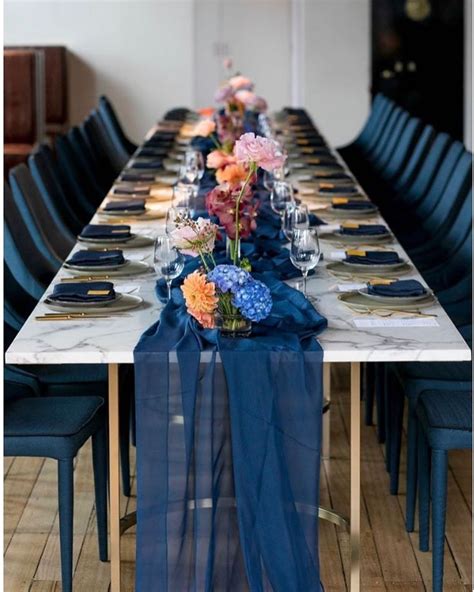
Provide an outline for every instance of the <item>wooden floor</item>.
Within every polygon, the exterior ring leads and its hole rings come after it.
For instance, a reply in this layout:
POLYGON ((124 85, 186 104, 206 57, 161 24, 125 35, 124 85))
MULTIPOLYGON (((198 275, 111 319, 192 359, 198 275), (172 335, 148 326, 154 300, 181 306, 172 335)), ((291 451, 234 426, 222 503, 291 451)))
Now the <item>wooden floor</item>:
MULTIPOLYGON (((57 592, 61 589, 60 576, 56 481, 56 467, 54 461, 39 459, 7 458, 4 465, 5 481, 4 540, 5 568, 4 591, 9 592, 57 592)), ((418 552, 418 532, 408 535, 404 528, 405 477, 402 468, 400 496, 389 496, 388 479, 384 466, 383 448, 376 441, 375 427, 362 427, 362 487, 363 491, 362 514, 362 592, 416 592, 431 589, 431 554, 418 552)), ((472 553, 471 530, 472 501, 471 494, 471 456, 469 451, 450 454, 446 553, 445 558, 445 592, 466 592, 472 590, 471 557, 472 553)), ((75 475, 75 518, 74 559, 75 567, 74 592, 106 592, 109 587, 109 564, 99 562, 97 549, 90 448, 87 444, 78 457, 75 475)), ((331 460, 323 463, 321 503, 349 515, 349 472, 348 423, 349 406, 347 372, 340 371, 333 378, 333 401, 331 423, 331 460)), ((347 589, 348 535, 329 523, 320 522, 320 553, 323 583, 327 592, 339 592, 347 589)), ((128 592, 134 590, 134 531, 130 530, 123 538, 122 551, 124 556, 123 589, 128 592)), ((136 501, 132 498, 123 500, 123 508, 133 509, 136 501)))

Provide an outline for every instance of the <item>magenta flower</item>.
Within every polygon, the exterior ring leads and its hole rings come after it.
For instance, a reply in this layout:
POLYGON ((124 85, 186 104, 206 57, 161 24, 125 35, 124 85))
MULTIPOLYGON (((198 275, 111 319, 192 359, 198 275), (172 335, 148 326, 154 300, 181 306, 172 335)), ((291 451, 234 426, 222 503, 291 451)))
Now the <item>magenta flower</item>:
POLYGON ((283 153, 278 143, 273 140, 258 136, 253 133, 244 133, 236 142, 234 148, 234 154, 238 162, 244 163, 248 164, 251 169, 255 167, 260 167, 270 172, 277 168, 281 168, 285 161, 286 157, 283 153))

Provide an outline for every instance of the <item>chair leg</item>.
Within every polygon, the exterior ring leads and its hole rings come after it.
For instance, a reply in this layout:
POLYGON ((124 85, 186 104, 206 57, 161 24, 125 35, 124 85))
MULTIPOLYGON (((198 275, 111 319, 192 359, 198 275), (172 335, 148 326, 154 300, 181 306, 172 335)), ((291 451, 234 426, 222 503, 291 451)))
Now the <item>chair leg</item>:
POLYGON ((386 418, 384 387, 384 381, 383 377, 385 372, 385 366, 381 363, 375 364, 373 381, 375 382, 373 387, 376 401, 377 423, 377 429, 378 441, 381 445, 386 442, 386 430, 385 426, 386 418))
POLYGON ((413 406, 409 400, 408 411, 408 423, 407 446, 407 470, 406 517, 406 528, 407 532, 413 532, 414 530, 416 503, 417 485, 417 467, 418 461, 417 438, 417 429, 418 425, 417 420, 413 406))
POLYGON ((119 419, 120 423, 119 427, 120 433, 120 453, 122 476, 122 482, 123 492, 125 496, 130 497, 131 493, 130 484, 130 415, 130 409, 131 407, 128 393, 122 393, 123 395, 120 406, 120 415, 119 419))
POLYGON ((401 445, 403 424, 404 402, 404 395, 395 377, 391 373, 387 373, 387 413, 389 425, 389 431, 387 441, 390 441, 390 447, 388 452, 389 458, 390 486, 390 493, 393 495, 398 495, 401 445))
POLYGON ((365 407, 365 425, 369 426, 373 425, 374 394, 374 373, 373 364, 368 363, 364 364, 363 381, 363 388, 365 407))
POLYGON ((432 487, 431 491, 432 497, 432 546, 433 550, 432 565, 433 592, 442 592, 443 586, 444 560, 445 528, 446 512, 447 490, 448 456, 447 451, 443 450, 432 450, 432 487))
POLYGON ((417 425, 418 439, 418 491, 419 531, 419 547, 421 551, 429 551, 429 526, 430 504, 430 452, 428 443, 422 429, 417 425))
POLYGON ((73 478, 73 459, 58 460, 58 488, 59 510, 60 536, 61 564, 62 588, 63 592, 72 592, 72 572, 73 550, 73 524, 74 508, 73 491, 74 487, 73 478))
POLYGON ((98 534, 99 556, 101 561, 107 561, 108 557, 107 510, 107 474, 108 470, 107 457, 107 431, 105 425, 92 436, 92 450, 94 477, 96 515, 98 534))

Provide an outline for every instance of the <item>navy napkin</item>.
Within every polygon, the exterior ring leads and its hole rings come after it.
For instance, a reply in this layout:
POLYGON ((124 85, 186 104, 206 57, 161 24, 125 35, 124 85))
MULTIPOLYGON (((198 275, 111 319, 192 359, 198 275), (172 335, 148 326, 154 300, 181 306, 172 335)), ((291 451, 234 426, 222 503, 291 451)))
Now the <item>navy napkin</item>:
POLYGON ((98 239, 118 239, 122 240, 131 238, 130 226, 126 225, 87 225, 82 231, 80 235, 81 238, 98 239))
POLYGON ((132 167, 130 168, 135 169, 161 169, 162 167, 162 162, 161 160, 153 159, 155 160, 145 161, 133 161, 132 167))
POLYGON ((353 210, 371 210, 375 209, 374 204, 369 201, 359 200, 350 200, 345 203, 333 203, 332 206, 334 209, 353 210))
POLYGON ((336 184, 333 186, 320 186, 318 191, 321 193, 346 195, 347 194, 356 194, 360 191, 356 186, 352 185, 342 185, 336 184))
POLYGON ((105 211, 128 211, 141 212, 145 211, 145 199, 138 199, 131 201, 128 200, 126 201, 123 200, 111 201, 106 204, 104 208, 105 211))
POLYGON ((165 157, 169 151, 166 147, 154 146, 143 146, 136 155, 136 157, 165 157))
POLYGON ((90 266, 92 267, 108 265, 121 265, 125 263, 125 261, 122 250, 117 249, 117 250, 104 251, 86 250, 82 250, 75 252, 71 258, 66 261, 67 264, 72 265, 90 266))
POLYGON ((129 172, 125 172, 120 175, 120 180, 126 182, 155 182, 155 175, 146 173, 141 173, 137 172, 135 173, 129 172))
POLYGON ((427 293, 425 288, 421 283, 416 280, 400 280, 392 282, 391 284, 368 285, 368 293, 375 295, 389 297, 408 297, 421 296, 427 293))
POLYGON ((356 227, 350 227, 341 225, 340 229, 340 233, 345 235, 358 236, 358 235, 367 236, 387 234, 388 230, 386 226, 382 225, 374 224, 361 224, 356 227))
POLYGON ((150 192, 150 188, 146 186, 144 187, 136 187, 125 185, 116 185, 113 190, 113 194, 135 195, 144 196, 148 196, 150 192))
POLYGON ((397 252, 393 251, 365 251, 365 255, 350 254, 352 251, 347 251, 345 261, 350 263, 354 263, 368 265, 388 265, 402 262, 397 252))
POLYGON ((109 282, 79 282, 77 283, 72 283, 56 284, 53 289, 53 294, 49 296, 49 300, 60 302, 75 302, 96 303, 109 301, 113 301, 116 297, 113 283, 109 282))

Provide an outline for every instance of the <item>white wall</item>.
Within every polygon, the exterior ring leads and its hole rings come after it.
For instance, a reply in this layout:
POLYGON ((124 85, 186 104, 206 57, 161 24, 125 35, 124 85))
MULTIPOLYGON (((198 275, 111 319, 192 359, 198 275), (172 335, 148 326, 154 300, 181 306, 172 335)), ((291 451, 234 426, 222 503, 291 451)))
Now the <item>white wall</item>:
POLYGON ((464 142, 467 148, 472 151, 472 129, 473 125, 472 116, 472 66, 472 23, 473 17, 472 0, 465 0, 465 14, 464 45, 465 49, 464 54, 464 142))
POLYGON ((301 83, 300 96, 330 141, 340 144, 349 142, 358 132, 368 111, 369 61, 369 0, 6 0, 4 5, 5 23, 5 44, 64 44, 70 49, 70 113, 73 124, 79 122, 95 104, 99 95, 105 93, 112 99, 129 134, 138 140, 162 112, 176 104, 195 106, 212 104, 214 90, 222 75, 222 53, 231 53, 237 67, 256 81, 258 92, 266 97, 273 109, 289 103, 296 92, 292 85, 301 83), (292 16, 295 2, 303 17, 298 27, 305 41, 299 46, 294 44, 292 16), (296 62, 303 66, 299 83, 291 73, 296 62))

